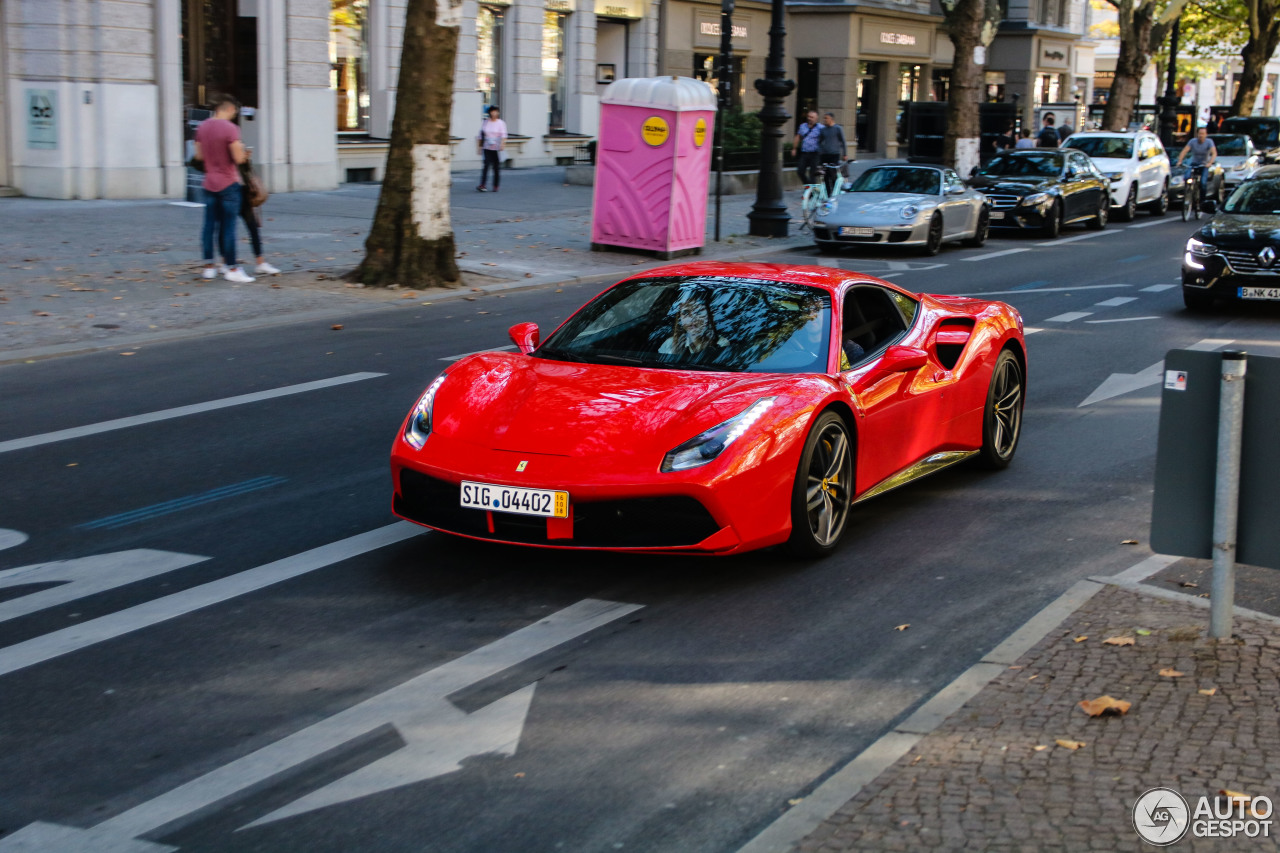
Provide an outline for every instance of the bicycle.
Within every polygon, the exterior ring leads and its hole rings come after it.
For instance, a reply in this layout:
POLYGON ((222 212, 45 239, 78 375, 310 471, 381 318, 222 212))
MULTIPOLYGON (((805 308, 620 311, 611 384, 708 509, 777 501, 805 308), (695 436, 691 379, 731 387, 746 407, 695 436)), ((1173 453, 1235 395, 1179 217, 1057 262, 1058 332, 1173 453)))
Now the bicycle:
POLYGON ((1182 221, 1188 221, 1193 218, 1197 220, 1201 218, 1202 213, 1201 209, 1202 185, 1205 179, 1206 165, 1189 165, 1186 169, 1184 180, 1184 192, 1182 208, 1182 221))
POLYGON ((819 211, 823 209, 830 200, 837 197, 844 187, 844 176, 839 173, 840 163, 824 163, 817 168, 816 183, 805 184, 801 204, 801 231, 812 230, 813 223, 819 211), (825 176, 829 170, 836 173, 831 192, 827 192, 825 176))

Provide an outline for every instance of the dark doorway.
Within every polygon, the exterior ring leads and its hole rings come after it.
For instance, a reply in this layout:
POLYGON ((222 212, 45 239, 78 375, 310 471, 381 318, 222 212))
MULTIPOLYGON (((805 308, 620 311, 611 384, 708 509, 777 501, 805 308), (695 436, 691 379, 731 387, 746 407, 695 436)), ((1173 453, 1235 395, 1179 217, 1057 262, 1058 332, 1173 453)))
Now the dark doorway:
POLYGON ((241 17, 237 15, 238 0, 184 0, 182 5, 183 81, 184 102, 188 109, 207 107, 211 98, 221 94, 230 94, 238 99, 242 105, 256 108, 258 100, 257 71, 257 17, 241 17))
POLYGON ((795 115, 797 122, 802 122, 807 112, 811 110, 817 111, 821 115, 822 111, 819 107, 819 61, 816 57, 807 59, 798 59, 795 115))
POLYGON ((857 145, 859 151, 867 152, 874 151, 876 146, 875 140, 877 118, 879 111, 879 96, 884 63, 876 62, 859 62, 859 73, 857 87, 856 123, 857 145))

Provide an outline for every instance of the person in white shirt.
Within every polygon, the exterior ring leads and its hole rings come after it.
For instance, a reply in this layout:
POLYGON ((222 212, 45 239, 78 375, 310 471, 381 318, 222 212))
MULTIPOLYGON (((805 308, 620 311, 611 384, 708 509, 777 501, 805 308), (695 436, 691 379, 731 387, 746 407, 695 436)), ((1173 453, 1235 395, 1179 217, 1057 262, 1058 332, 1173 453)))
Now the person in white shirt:
POLYGON ((499 107, 491 106, 488 110, 488 119, 484 121, 477 137, 477 152, 483 154, 482 176, 477 191, 486 192, 485 183, 491 165, 493 172, 493 192, 499 192, 499 179, 500 152, 504 150, 508 132, 505 123, 500 117, 499 107))

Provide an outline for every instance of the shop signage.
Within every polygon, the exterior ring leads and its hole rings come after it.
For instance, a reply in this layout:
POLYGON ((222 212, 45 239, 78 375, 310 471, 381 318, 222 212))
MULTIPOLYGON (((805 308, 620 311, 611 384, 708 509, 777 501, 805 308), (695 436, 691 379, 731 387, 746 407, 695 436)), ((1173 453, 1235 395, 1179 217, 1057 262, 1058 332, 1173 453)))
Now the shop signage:
POLYGON ((653 116, 644 120, 642 127, 642 137, 645 143, 653 147, 659 147, 666 141, 669 135, 669 126, 663 118, 657 116, 653 116))
POLYGON ((878 21, 874 19, 863 19, 861 26, 861 53, 865 55, 880 55, 926 57, 932 57, 932 41, 930 29, 896 21, 878 21))
POLYGON ((1062 42, 1040 41, 1039 66, 1043 68, 1060 70, 1069 68, 1070 52, 1070 44, 1062 42))
POLYGON ((707 124, 705 119, 699 118, 696 122, 694 128, 694 143, 696 147, 701 148, 705 144, 707 133, 707 124))
MULTIPOLYGON (((721 19, 718 13, 695 10, 694 41, 696 46, 718 49, 720 44, 721 30, 721 19)), ((732 23, 731 40, 735 51, 749 50, 751 19, 739 11, 732 23)))
POLYGON ((547 11, 568 13, 574 11, 574 4, 573 0, 545 0, 545 8, 547 11))
POLYGON ((27 148, 32 149, 57 149, 58 98, 56 89, 38 89, 30 88, 26 90, 27 138, 27 148))
POLYGON ((642 19, 644 15, 644 0, 595 0, 594 10, 597 16, 634 19, 642 19))

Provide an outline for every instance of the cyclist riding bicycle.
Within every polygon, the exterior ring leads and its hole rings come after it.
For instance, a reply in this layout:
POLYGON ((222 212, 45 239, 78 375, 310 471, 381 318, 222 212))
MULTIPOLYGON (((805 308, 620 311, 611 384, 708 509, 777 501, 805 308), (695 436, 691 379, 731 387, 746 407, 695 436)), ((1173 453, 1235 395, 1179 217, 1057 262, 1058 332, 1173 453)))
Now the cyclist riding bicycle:
POLYGON ((842 127, 835 123, 834 113, 827 112, 823 117, 823 126, 820 131, 818 142, 818 147, 828 195, 833 195, 835 178, 839 173, 839 164, 847 159, 847 144, 842 127), (829 164, 837 164, 833 167, 829 164))
MULTIPOLYGON (((1208 129, 1202 126, 1198 128, 1195 137, 1188 141, 1178 156, 1176 167, 1182 167, 1185 158, 1190 157, 1189 162, 1184 172, 1184 179, 1189 181, 1194 177, 1203 191, 1205 175, 1209 166, 1216 162, 1217 152, 1214 142, 1208 138, 1208 129)), ((1202 190, 1201 196, 1205 195, 1202 190)))

